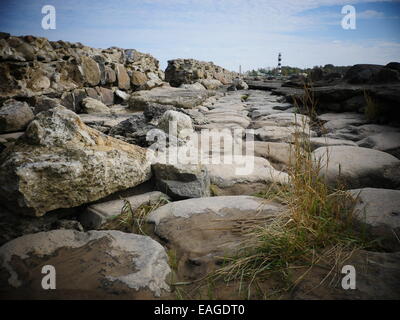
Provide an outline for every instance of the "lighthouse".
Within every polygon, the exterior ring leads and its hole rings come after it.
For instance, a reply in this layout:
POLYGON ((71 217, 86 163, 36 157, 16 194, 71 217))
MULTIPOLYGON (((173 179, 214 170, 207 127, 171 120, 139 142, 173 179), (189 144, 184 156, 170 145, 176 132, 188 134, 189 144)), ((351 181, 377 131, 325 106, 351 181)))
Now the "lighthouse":
POLYGON ((282 57, 281 53, 279 53, 278 58, 278 67, 277 69, 279 70, 277 71, 278 73, 279 78, 282 74, 282 72, 281 65, 282 57))

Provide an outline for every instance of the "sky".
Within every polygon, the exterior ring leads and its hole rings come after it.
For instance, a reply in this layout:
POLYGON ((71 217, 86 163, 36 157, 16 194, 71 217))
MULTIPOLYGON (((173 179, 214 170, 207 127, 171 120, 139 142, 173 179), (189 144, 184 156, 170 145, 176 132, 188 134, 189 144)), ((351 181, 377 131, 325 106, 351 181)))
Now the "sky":
POLYGON ((386 64, 392 61, 400 61, 400 1, 338 0, 111 0, 0 0, 0 31, 7 32, 13 35, 27 35, 42 36, 54 41, 59 40, 78 42, 97 48, 107 48, 113 46, 136 49, 142 52, 149 53, 160 60, 161 68, 165 70, 168 60, 179 58, 192 58, 204 61, 211 61, 230 70, 238 71, 241 64, 243 71, 265 67, 276 67, 278 53, 282 52, 282 64, 304 68, 327 64, 342 65, 351 65, 359 63, 386 64), (53 5, 56 10, 56 30, 46 30, 42 29, 42 20, 45 15, 41 13, 43 5, 53 5), (344 5, 352 5, 356 11, 356 30, 342 29, 341 22, 344 16, 341 12, 344 5))

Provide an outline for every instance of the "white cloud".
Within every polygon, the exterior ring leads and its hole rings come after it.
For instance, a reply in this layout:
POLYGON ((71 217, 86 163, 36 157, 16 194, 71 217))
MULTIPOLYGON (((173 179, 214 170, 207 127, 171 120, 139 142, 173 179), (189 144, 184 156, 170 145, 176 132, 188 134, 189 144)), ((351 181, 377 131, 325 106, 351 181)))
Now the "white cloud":
POLYGON ((363 19, 367 19, 382 18, 385 16, 383 12, 379 12, 374 10, 367 10, 356 14, 357 18, 363 19))

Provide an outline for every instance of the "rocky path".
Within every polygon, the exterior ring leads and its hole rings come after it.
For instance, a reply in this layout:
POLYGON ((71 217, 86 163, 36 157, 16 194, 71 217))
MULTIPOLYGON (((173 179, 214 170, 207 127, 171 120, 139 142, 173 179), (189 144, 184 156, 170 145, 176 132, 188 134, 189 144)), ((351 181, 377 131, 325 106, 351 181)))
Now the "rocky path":
MULTIPOLYGON (((108 123, 110 130, 122 135, 129 131, 160 129, 170 135, 168 124, 162 125, 165 118, 178 121, 178 144, 169 144, 167 151, 174 148, 200 160, 193 163, 169 163, 158 159, 150 163, 142 157, 134 156, 137 167, 134 176, 125 176, 125 188, 134 187, 124 196, 133 212, 144 206, 157 208, 146 217, 146 224, 152 226, 148 236, 105 230, 109 221, 118 216, 126 205, 118 196, 87 205, 95 191, 85 194, 94 180, 110 189, 119 182, 121 174, 114 170, 133 162, 128 158, 137 153, 144 155, 145 150, 109 137, 105 139, 79 122, 72 113, 64 110, 47 111, 45 119, 37 118, 36 130, 28 130, 30 139, 21 141, 21 147, 9 155, 8 162, 18 168, 20 177, 37 174, 29 168, 36 165, 53 167, 53 172, 63 172, 69 195, 76 193, 71 204, 67 203, 64 207, 76 207, 73 217, 67 216, 64 229, 26 235, 6 243, 0 250, 1 270, 0 282, 4 288, 17 288, 14 296, 53 297, 52 293, 40 290, 40 267, 47 264, 54 265, 61 279, 58 283, 60 289, 53 294, 59 297, 84 296, 99 298, 176 298, 180 289, 169 284, 179 282, 194 282, 183 290, 191 298, 207 298, 195 283, 209 272, 216 269, 224 256, 234 253, 245 239, 249 226, 268 223, 283 212, 285 206, 253 196, 272 183, 290 183, 287 169, 290 164, 293 137, 296 126, 305 128, 309 133, 314 155, 323 159, 329 155, 329 164, 323 172, 329 184, 335 184, 339 175, 345 179, 355 196, 360 194, 357 210, 361 223, 367 224, 376 235, 388 238, 387 253, 361 252, 353 258, 353 264, 365 266, 371 258, 375 261, 371 271, 377 279, 372 284, 367 272, 359 276, 359 290, 353 295, 338 288, 320 289, 311 295, 306 289, 321 276, 318 269, 291 298, 365 298, 400 297, 396 285, 400 277, 397 267, 400 261, 396 239, 400 226, 399 128, 371 124, 359 114, 345 113, 338 114, 328 113, 318 117, 324 124, 321 130, 314 128, 307 116, 296 114, 294 106, 284 101, 284 97, 257 90, 242 90, 219 93, 191 109, 181 109, 177 105, 158 105, 165 92, 160 89, 156 94, 157 98, 144 106, 145 110, 126 115, 118 121, 109 115, 95 114, 90 117, 114 119, 116 123, 108 123), (30 141, 40 141, 53 155, 73 161, 74 154, 65 151, 65 143, 83 144, 81 154, 88 153, 107 168, 107 176, 97 171, 98 163, 87 162, 85 179, 79 180, 80 186, 71 183, 78 171, 51 164, 52 159, 36 152, 30 141), (29 166, 20 164, 25 149, 29 147, 38 158, 32 158, 29 166), (45 125, 53 131, 53 135, 41 137, 40 132, 45 125), (138 181, 147 181, 151 170, 153 177, 151 181, 136 187, 138 181), (180 135, 184 129, 192 129, 190 136, 180 135), (204 143, 198 143, 205 134, 210 138, 204 143), (66 142, 59 139, 68 135, 72 138, 66 142), (65 124, 60 136, 60 122, 65 124), (100 152, 106 162, 96 156, 100 152), (79 123, 71 130, 70 123, 79 123)), ((37 201, 35 212, 39 215, 53 208, 48 194, 37 198, 24 193, 27 208, 37 201)), ((216 298, 244 298, 236 292, 238 282, 228 286, 217 283, 214 288, 216 298)), ((42 194, 52 189, 57 196, 57 180, 52 181, 53 175, 45 179, 51 187, 42 184, 36 192, 42 194)), ((264 290, 272 290, 274 283, 264 283, 264 290)), ((61 220, 57 217, 46 223, 50 225, 61 220)), ((100 123, 84 121, 95 128, 100 123)), ((70 196, 57 201, 71 201, 70 196)))

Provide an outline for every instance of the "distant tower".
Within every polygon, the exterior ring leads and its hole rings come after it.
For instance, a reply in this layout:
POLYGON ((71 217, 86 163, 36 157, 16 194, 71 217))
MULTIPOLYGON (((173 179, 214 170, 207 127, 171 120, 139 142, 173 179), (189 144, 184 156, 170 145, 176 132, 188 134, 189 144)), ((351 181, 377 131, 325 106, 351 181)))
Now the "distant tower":
POLYGON ((282 57, 281 53, 279 53, 278 58, 278 76, 281 76, 282 72, 281 65, 282 57))
POLYGON ((241 65, 239 65, 239 75, 240 77, 242 73, 241 69, 241 65))

